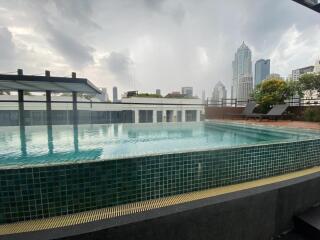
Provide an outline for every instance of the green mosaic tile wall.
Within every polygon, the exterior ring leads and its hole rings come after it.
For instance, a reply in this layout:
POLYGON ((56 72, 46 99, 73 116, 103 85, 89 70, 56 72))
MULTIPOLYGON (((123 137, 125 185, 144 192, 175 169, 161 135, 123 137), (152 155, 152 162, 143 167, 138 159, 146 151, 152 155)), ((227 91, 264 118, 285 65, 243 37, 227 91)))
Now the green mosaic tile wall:
POLYGON ((28 168, 0 170, 0 223, 6 223, 62 215, 127 203, 157 198, 199 190, 228 185, 262 178, 286 173, 320 165, 320 140, 309 140, 301 142, 248 147, 209 151, 174 154, 128 159, 87 163, 28 168))

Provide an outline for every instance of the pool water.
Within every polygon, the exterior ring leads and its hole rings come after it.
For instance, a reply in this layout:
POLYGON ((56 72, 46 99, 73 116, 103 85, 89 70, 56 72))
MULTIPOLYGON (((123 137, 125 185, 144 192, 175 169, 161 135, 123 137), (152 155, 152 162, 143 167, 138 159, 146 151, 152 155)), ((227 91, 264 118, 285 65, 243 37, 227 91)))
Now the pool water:
POLYGON ((169 123, 147 124, 114 124, 69 126, 26 126, 24 129, 19 127, 0 127, 0 167, 15 166, 26 166, 43 164, 47 165, 54 164, 72 162, 100 160, 107 160, 169 153, 198 151, 212 149, 227 148, 248 145, 296 141, 316 137, 318 134, 288 130, 256 127, 248 127, 240 125, 215 123, 209 122, 202 122, 198 123, 169 123))

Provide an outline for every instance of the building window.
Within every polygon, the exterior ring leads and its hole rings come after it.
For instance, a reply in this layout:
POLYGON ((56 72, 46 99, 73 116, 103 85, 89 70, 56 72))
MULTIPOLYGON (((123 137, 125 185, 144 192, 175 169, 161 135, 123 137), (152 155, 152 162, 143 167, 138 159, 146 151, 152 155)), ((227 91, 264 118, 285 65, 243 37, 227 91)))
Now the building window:
POLYGON ((157 111, 157 122, 162 122, 163 118, 163 112, 161 111, 157 111))
POLYGON ((139 122, 142 123, 148 123, 153 122, 153 110, 139 110, 139 122))
POLYGON ((182 122, 182 111, 177 111, 177 122, 182 122))
POLYGON ((189 122, 196 121, 196 117, 197 111, 195 110, 186 110, 186 122, 189 122))

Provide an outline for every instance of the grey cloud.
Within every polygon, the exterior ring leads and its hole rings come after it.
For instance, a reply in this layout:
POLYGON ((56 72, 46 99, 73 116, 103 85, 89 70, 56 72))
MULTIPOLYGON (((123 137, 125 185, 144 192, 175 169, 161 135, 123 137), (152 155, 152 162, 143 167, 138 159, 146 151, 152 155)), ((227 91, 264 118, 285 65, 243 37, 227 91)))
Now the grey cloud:
MULTIPOLYGON (((4 6, 17 18, 16 22, 21 26, 25 22, 27 27, 31 27, 39 34, 43 36, 48 43, 48 48, 52 47, 52 51, 63 58, 71 66, 80 69, 94 62, 92 54, 94 49, 86 44, 84 37, 89 30, 93 25, 96 29, 97 26, 90 18, 92 12, 90 2, 85 0, 70 1, 56 0, 36 0, 28 1, 14 0, 5 2, 4 6)), ((0 2, 0 8, 2 3, 0 2)))
POLYGON ((14 58, 15 56, 15 50, 16 50, 14 42, 12 37, 12 33, 5 27, 0 27, 0 51, 1 55, 0 60, 0 67, 2 67, 5 69, 11 69, 15 60, 14 58))
POLYGON ((162 9, 163 3, 167 0, 143 0, 144 3, 146 7, 150 9, 150 10, 157 11, 161 11, 162 9))
POLYGON ((102 59, 102 65, 105 66, 116 76, 118 80, 123 81, 128 81, 130 77, 130 74, 131 68, 133 64, 133 60, 126 53, 116 52, 112 51, 109 56, 102 59))
POLYGON ((171 17, 174 21, 180 24, 183 20, 185 16, 186 13, 184 7, 182 3, 178 1, 158 0, 143 0, 143 2, 147 9, 160 14, 171 17))
POLYGON ((47 39, 50 44, 57 52, 61 56, 73 67, 80 69, 94 62, 93 59, 92 53, 94 49, 84 43, 83 38, 86 32, 82 29, 87 29, 92 26, 97 26, 91 21, 89 17, 91 14, 91 6, 88 1, 84 0, 74 1, 68 1, 56 0, 52 3, 62 12, 62 16, 51 14, 52 8, 50 4, 45 5, 43 11, 42 15, 37 15, 41 18, 37 21, 42 31, 46 33, 47 39), (71 28, 74 24, 69 25, 69 22, 75 20, 77 23, 78 27, 71 28))
MULTIPOLYGON (((8 1, 0 0, 0 8, 5 9, 0 17, 0 24, 11 30, 15 38, 5 42, 16 44, 14 58, 22 58, 26 51, 22 52, 16 48, 24 44, 27 50, 34 49, 32 57, 34 63, 43 61, 36 53, 49 51, 54 60, 53 66, 75 66, 90 78, 98 79, 96 83, 106 85, 113 81, 115 76, 125 87, 132 71, 142 91, 150 91, 160 87, 164 92, 179 89, 183 85, 192 85, 199 94, 202 89, 212 89, 215 83, 220 80, 229 87, 232 76, 232 59, 236 50, 244 40, 253 51, 253 60, 275 56, 282 57, 278 46, 285 33, 294 25, 301 35, 298 39, 304 47, 318 52, 320 44, 316 37, 320 30, 319 15, 289 0, 261 0, 257 1, 247 0, 216 1, 210 0, 94 0, 12 0, 8 1), (32 37, 15 32, 28 28, 33 30, 32 37), (92 64, 107 52, 112 53, 96 64, 92 64), (28 42, 28 39, 34 39, 38 42, 28 42), (117 50, 128 49, 128 53, 117 50), (108 82, 101 82, 104 78, 108 78, 108 82), (106 68, 110 71, 99 71, 106 68)), ((278 65, 277 71, 284 75, 289 74, 290 68, 298 67, 311 57, 295 49, 297 45, 291 46, 289 40, 281 44, 285 52, 295 55, 299 52, 300 56, 290 58, 288 65, 280 65, 271 59, 272 70, 278 65)), ((26 67, 33 64, 24 60, 26 67)))
POLYGON ((69 36, 66 32, 58 30, 54 27, 49 25, 47 26, 50 26, 50 30, 48 33, 48 40, 51 45, 58 51, 60 55, 64 57, 72 66, 77 68, 81 68, 93 62, 93 55, 92 57, 93 48, 86 46, 81 43, 74 37, 69 36))
POLYGON ((0 27, 0 45, 1 59, 6 59, 11 58, 15 55, 13 54, 15 49, 15 48, 11 32, 5 27, 0 27))
POLYGON ((183 9, 182 5, 178 5, 177 7, 171 10, 171 14, 174 20, 175 18, 176 22, 181 23, 184 19, 186 13, 184 7, 183 9))
POLYGON ((304 8, 292 1, 277 1, 277 4, 273 1, 267 1, 256 1, 250 4, 250 12, 254 13, 255 18, 250 15, 248 16, 247 21, 244 27, 244 34, 250 42, 254 44, 256 49, 261 49, 270 50, 276 46, 279 40, 283 33, 288 30, 294 23, 298 29, 303 31, 305 29, 311 26, 319 20, 319 16, 304 8))
POLYGON ((96 22, 92 20, 92 5, 93 1, 85 0, 54 0, 54 3, 57 8, 61 13, 61 16, 69 18, 72 21, 74 21, 83 26, 83 25, 89 27, 100 28, 100 27, 96 22))

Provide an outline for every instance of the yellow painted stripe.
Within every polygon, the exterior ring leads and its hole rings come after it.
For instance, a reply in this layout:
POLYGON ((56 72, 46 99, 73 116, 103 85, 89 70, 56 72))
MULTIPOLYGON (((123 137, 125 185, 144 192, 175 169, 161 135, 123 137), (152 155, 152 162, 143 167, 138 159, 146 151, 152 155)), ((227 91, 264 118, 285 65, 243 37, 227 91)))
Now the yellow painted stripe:
POLYGON ((194 192, 178 195, 157 199, 144 201, 95 210, 61 216, 20 222, 0 225, 0 235, 37 231, 56 228, 76 225, 104 219, 109 219, 121 216, 128 215, 135 213, 144 212, 150 210, 198 200, 229 193, 253 188, 292 179, 308 175, 314 173, 320 172, 320 166, 287 174, 244 183, 194 192))

